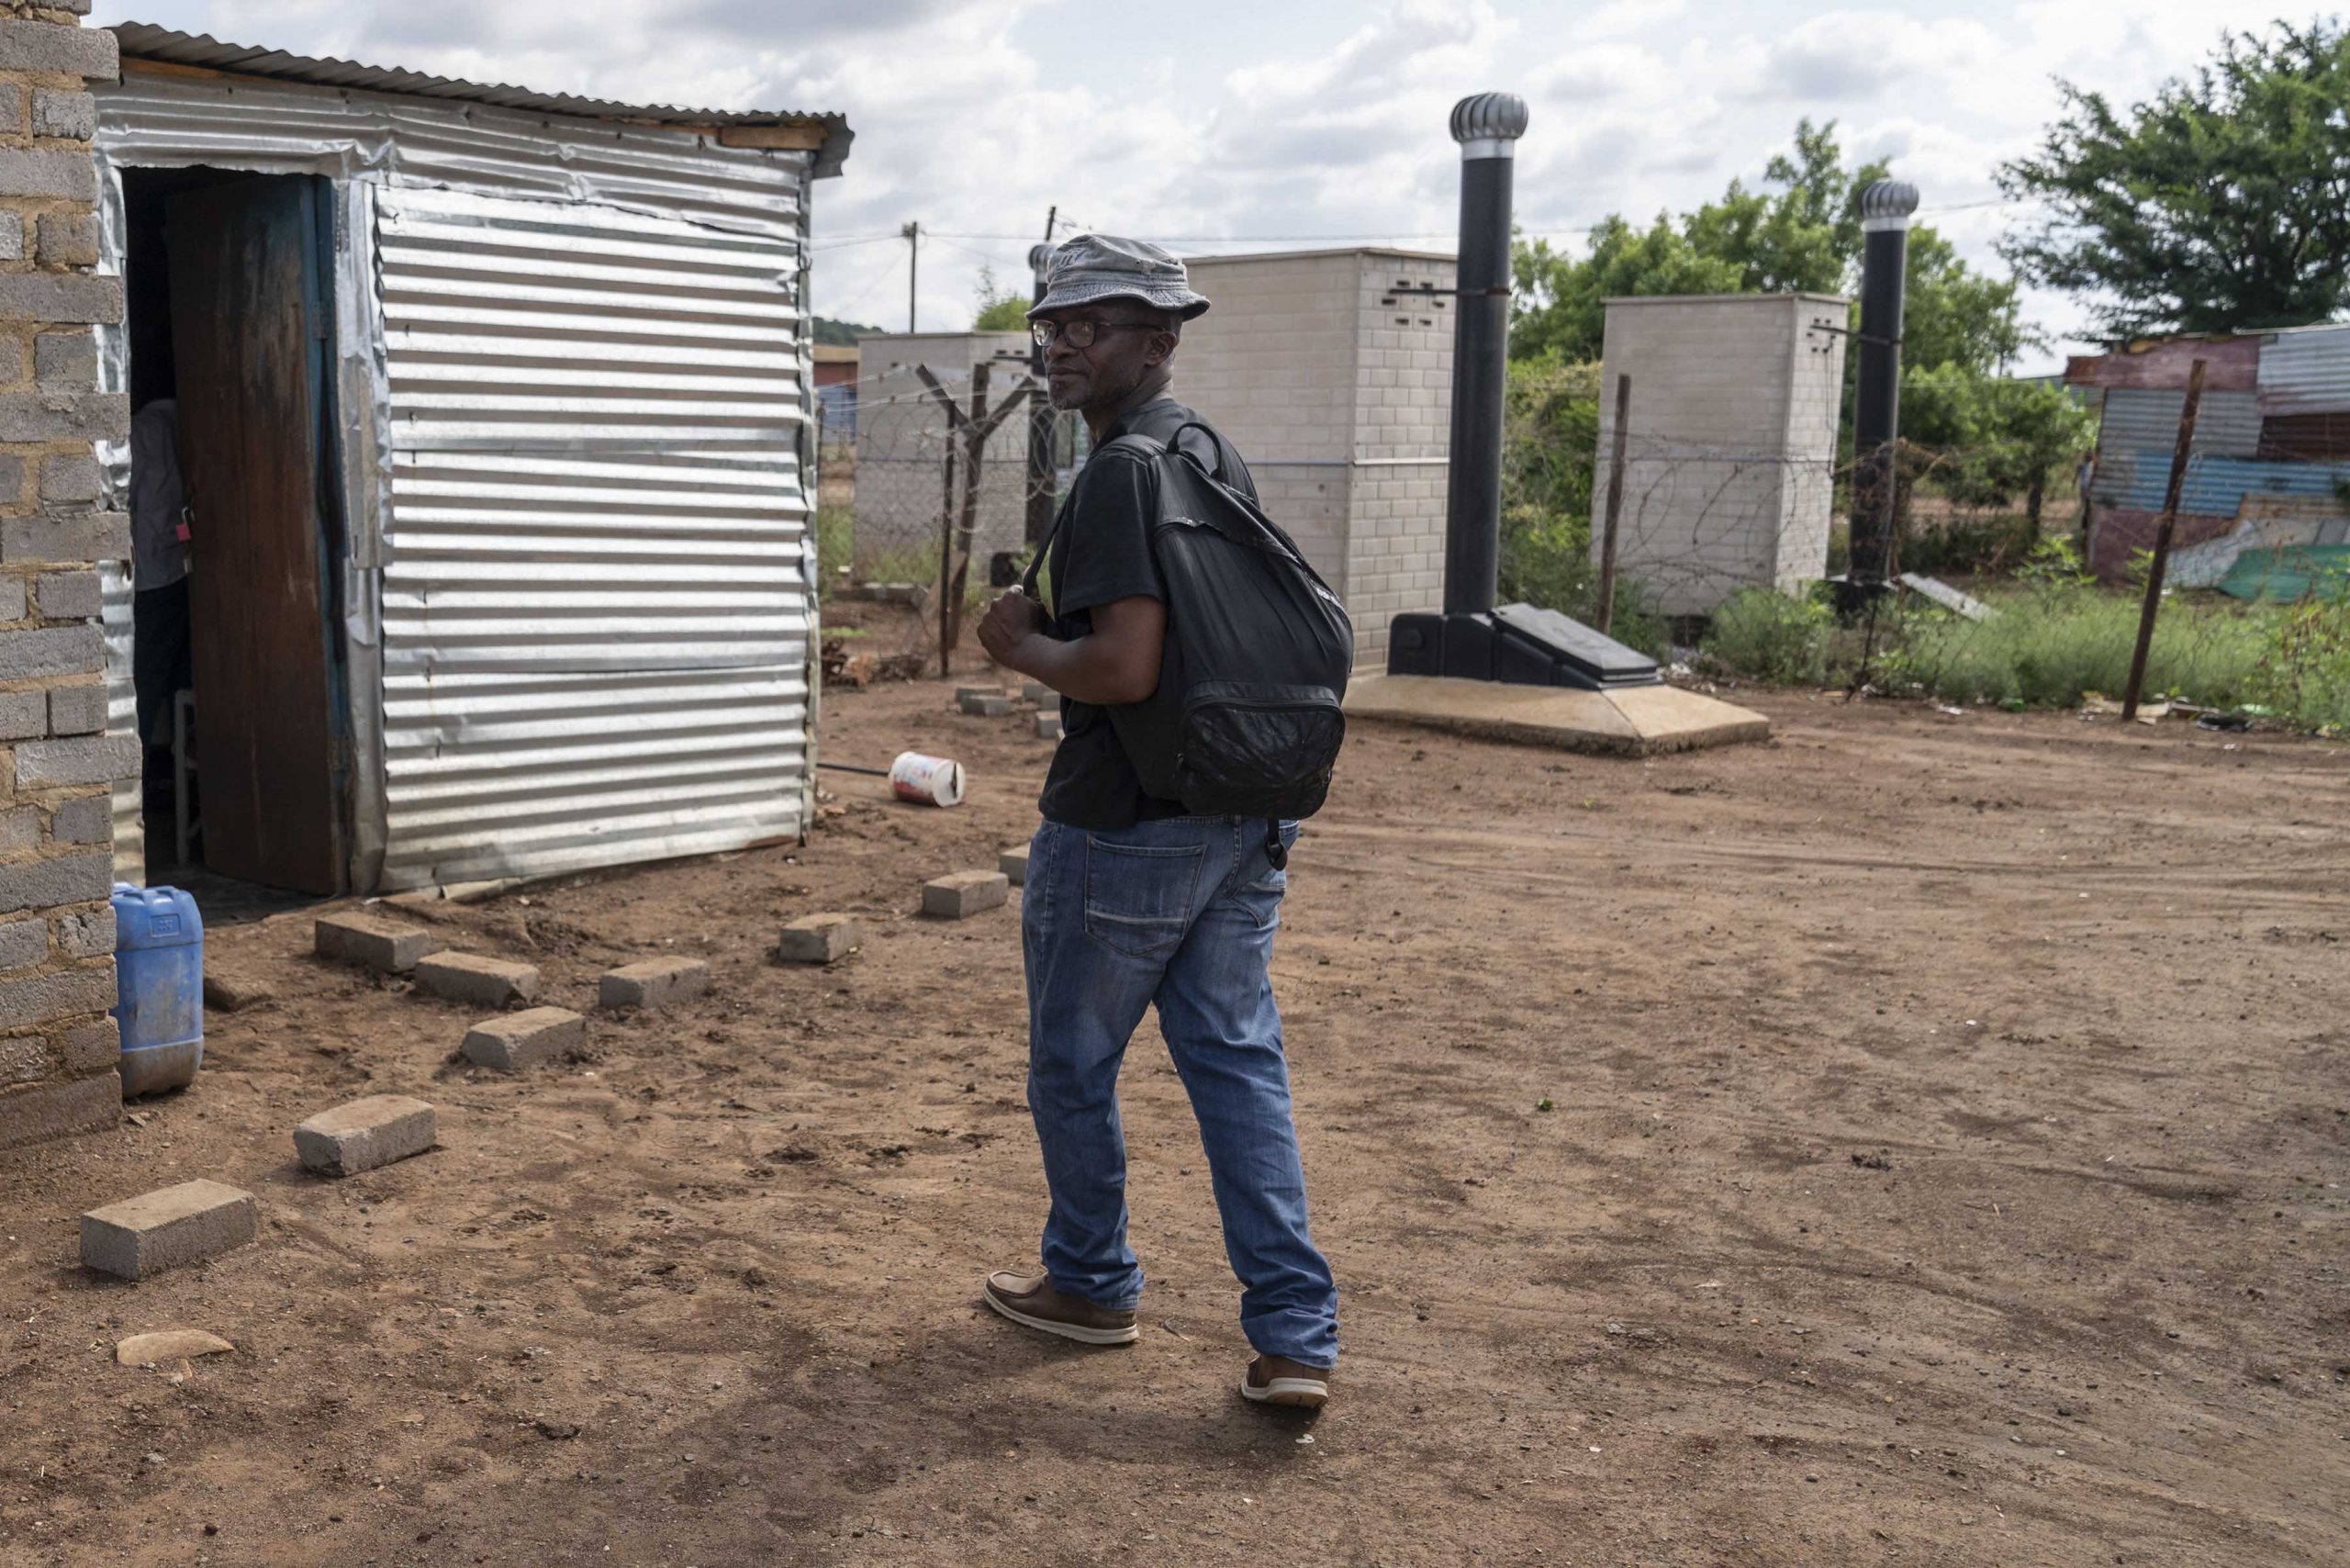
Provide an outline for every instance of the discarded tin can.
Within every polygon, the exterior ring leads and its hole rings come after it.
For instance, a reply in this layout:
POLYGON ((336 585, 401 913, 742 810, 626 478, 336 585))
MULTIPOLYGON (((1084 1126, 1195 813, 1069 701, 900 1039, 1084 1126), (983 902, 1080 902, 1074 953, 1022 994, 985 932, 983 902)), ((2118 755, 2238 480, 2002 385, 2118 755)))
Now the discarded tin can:
POLYGON ((959 763, 952 759, 934 757, 912 752, 899 755, 889 771, 890 783, 899 799, 947 808, 960 803, 964 794, 964 774, 959 763))

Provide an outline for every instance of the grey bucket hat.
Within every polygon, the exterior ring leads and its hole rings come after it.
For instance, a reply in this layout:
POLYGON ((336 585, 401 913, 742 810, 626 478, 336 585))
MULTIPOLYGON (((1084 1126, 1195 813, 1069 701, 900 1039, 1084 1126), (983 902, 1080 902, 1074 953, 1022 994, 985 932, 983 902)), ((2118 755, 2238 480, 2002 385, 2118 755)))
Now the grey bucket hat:
POLYGON ((1176 312, 1186 321, 1206 311, 1211 302, 1190 288, 1184 262, 1166 250, 1145 241, 1106 235, 1079 234, 1057 246, 1046 265, 1046 295, 1027 315, 1032 320, 1040 314, 1113 297, 1137 299, 1152 308, 1176 312))

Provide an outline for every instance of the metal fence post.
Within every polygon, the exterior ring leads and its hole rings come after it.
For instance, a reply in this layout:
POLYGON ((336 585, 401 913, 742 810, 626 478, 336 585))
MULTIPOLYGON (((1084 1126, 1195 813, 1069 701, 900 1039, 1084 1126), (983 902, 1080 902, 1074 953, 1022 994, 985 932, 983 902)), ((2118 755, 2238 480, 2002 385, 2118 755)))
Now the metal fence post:
POLYGON ((1625 481, 1630 386, 1628 375, 1617 376, 1609 477, 1606 503, 1595 626, 1601 634, 1611 633, 1617 572, 1618 529, 1625 481))

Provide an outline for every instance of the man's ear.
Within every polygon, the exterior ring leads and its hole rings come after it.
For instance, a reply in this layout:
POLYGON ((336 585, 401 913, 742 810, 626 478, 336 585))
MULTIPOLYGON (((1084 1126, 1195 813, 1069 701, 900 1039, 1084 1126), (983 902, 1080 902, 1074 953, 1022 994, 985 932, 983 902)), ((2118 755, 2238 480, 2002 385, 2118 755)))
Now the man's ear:
POLYGON ((1170 360, 1180 344, 1180 336, 1173 330, 1162 329, 1149 335, 1145 353, 1145 363, 1147 367, 1156 368, 1170 360))

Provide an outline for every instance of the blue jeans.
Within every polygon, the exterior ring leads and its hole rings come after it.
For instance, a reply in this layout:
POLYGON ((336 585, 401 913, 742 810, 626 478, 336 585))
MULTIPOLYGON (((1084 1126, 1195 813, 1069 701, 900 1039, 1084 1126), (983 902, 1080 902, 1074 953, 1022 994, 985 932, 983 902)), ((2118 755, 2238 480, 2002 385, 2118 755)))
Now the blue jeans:
POLYGON ((1156 1002, 1162 1032, 1198 1121, 1232 1269, 1243 1285, 1242 1328, 1258 1351, 1326 1368, 1337 1359, 1336 1290, 1329 1266, 1312 1243, 1280 1024, 1267 968, 1287 878, 1268 863, 1263 820, 1193 817, 1144 823, 1124 832, 1093 833, 1046 821, 1033 840, 1021 917, 1032 1022, 1028 1092, 1051 1196, 1041 1256, 1056 1288, 1117 1310, 1136 1307, 1145 1282, 1127 1238, 1126 1160, 1115 1083, 1125 1048, 1146 1009, 1156 1002))

